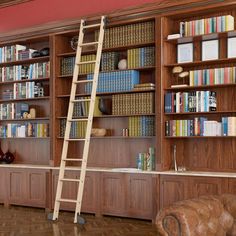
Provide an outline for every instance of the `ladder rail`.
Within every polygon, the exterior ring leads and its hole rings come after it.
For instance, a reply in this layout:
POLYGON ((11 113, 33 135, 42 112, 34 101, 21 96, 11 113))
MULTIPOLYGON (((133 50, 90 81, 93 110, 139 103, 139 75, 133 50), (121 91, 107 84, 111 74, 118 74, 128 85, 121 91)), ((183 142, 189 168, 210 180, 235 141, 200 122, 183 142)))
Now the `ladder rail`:
POLYGON ((94 113, 96 94, 97 87, 98 83, 99 72, 102 50, 104 35, 105 20, 105 16, 101 16, 101 23, 91 26, 86 26, 84 20, 81 20, 79 33, 78 44, 76 52, 75 64, 74 69, 70 97, 65 131, 62 151, 61 158, 60 168, 55 201, 53 215, 51 219, 53 220, 57 220, 59 215, 60 203, 64 201, 72 202, 76 203, 74 221, 74 223, 82 222, 80 217, 82 202, 85 179, 87 168, 87 161, 89 152, 90 140, 91 133, 94 113), (66 161, 74 161, 75 159, 71 158, 67 159, 69 143, 71 141, 84 141, 83 154, 82 159, 79 159, 81 162, 80 179, 75 179, 65 178, 66 161), (85 138, 81 139, 70 138, 70 133, 73 121, 76 123, 84 119, 73 119, 73 113, 74 107, 76 102, 83 102, 89 100, 89 111, 87 120, 85 138), (76 89, 78 84, 82 83, 86 83, 88 81, 78 81, 79 70, 79 66, 83 64, 87 64, 89 63, 95 63, 94 69, 93 80, 88 82, 92 82, 92 89, 90 99, 82 99, 76 100, 76 89), (64 199, 62 197, 62 190, 64 182, 78 182, 78 187, 77 196, 76 200, 64 199), (81 58, 82 48, 87 45, 91 45, 93 44, 97 45, 96 61, 81 62, 81 58), (83 43, 84 35, 84 29, 91 28, 100 25, 99 37, 98 42, 83 43))
MULTIPOLYGON (((71 87, 71 91, 69 105, 67 117, 65 132, 61 157, 61 160, 64 159, 67 155, 69 142, 68 141, 70 135, 71 125, 72 122, 69 122, 70 119, 72 119, 74 104, 74 103, 70 101, 75 99, 76 90, 76 86, 73 82, 77 81, 79 70, 78 66, 74 67, 73 75, 73 79, 71 87)), ((54 207, 53 220, 56 220, 58 217, 60 205, 60 203, 59 199, 61 198, 62 192, 63 183, 60 180, 64 177, 66 164, 65 161, 61 161, 59 175, 57 187, 56 196, 54 207)), ((82 43, 83 41, 84 35, 83 28, 84 20, 81 20, 80 26, 80 30, 79 35, 80 35, 78 43, 82 43)), ((77 47, 76 56, 76 62, 81 60, 81 47, 77 47)))
POLYGON ((80 177, 81 182, 80 182, 77 195, 77 200, 74 221, 74 223, 76 223, 78 214, 80 215, 81 211, 83 192, 85 179, 87 165, 87 161, 89 149, 90 139, 92 127, 93 118, 94 110, 95 103, 96 93, 98 82, 99 71, 101 58, 102 50, 104 36, 105 18, 106 17, 102 16, 101 21, 98 44, 96 59, 93 78, 94 81, 92 87, 91 99, 89 109, 89 113, 86 132, 86 136, 85 139, 86 139, 84 148, 83 153, 83 160, 81 168, 80 177))

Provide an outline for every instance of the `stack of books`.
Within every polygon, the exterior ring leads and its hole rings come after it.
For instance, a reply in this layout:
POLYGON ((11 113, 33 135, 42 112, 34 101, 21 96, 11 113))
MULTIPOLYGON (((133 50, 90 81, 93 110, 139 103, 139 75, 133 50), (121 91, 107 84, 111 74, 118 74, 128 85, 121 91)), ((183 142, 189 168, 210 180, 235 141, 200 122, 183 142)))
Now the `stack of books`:
POLYGON ((136 159, 136 165, 137 169, 145 171, 151 171, 155 170, 155 152, 154 147, 149 147, 149 148, 148 152, 144 153, 138 153, 138 155, 136 159))
POLYGON ((144 90, 155 90, 155 84, 153 83, 141 83, 143 84, 138 84, 134 85, 134 86, 133 90, 137 91, 144 90))
POLYGON ((148 93, 144 93, 124 94, 118 94, 112 95, 112 114, 115 115, 123 115, 144 114, 153 114, 154 112, 154 93, 150 92, 148 93))
MULTIPOLYGON (((150 21, 148 22, 144 22, 133 24, 109 28, 105 30, 104 40, 103 47, 106 48, 122 46, 151 42, 154 42, 155 34, 154 21, 150 21)), ((95 31, 95 41, 98 41, 99 31, 95 31)))
POLYGON ((155 120, 153 116, 130 116, 129 119, 128 124, 129 136, 135 137, 150 136, 154 136, 155 134, 155 120))
MULTIPOLYGON (((131 70, 121 70, 123 71, 103 72, 99 73, 98 83, 97 88, 97 92, 115 92, 128 91, 133 89, 135 84, 138 84, 140 76, 139 71, 131 70)), ((85 93, 91 93, 92 89, 92 83, 87 83, 85 87, 85 93)), ((87 80, 92 80, 93 78, 93 74, 89 74, 88 76, 87 74, 87 80)))
POLYGON ((234 30, 234 17, 231 15, 223 15, 225 16, 220 16, 202 19, 190 21, 180 22, 180 35, 183 37, 187 36, 191 36, 207 34, 218 32, 221 32, 234 30))
POLYGON ((145 48, 141 48, 129 49, 127 52, 127 65, 129 69, 136 68, 152 66, 156 65, 155 64, 155 47, 143 47, 145 48))
POLYGON ((109 71, 117 69, 117 67, 119 59, 119 53, 117 52, 105 52, 107 53, 102 53, 101 60, 101 71, 109 71))

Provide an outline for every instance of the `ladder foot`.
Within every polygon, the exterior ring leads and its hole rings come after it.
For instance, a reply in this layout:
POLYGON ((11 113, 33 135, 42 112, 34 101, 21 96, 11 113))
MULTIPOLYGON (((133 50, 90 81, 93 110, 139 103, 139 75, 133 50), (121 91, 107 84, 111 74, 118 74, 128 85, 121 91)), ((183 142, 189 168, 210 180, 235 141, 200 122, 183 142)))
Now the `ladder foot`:
POLYGON ((77 224, 84 225, 86 222, 84 218, 78 214, 77 217, 77 224))
POLYGON ((49 213, 47 216, 47 219, 50 221, 56 221, 58 219, 53 220, 53 213, 49 213))

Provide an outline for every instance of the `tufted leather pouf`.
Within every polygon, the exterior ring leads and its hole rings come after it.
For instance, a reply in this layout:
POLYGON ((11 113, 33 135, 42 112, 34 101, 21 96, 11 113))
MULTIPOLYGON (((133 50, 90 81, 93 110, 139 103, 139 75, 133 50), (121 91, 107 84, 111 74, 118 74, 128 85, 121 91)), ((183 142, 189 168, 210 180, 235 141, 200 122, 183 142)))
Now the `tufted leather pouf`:
POLYGON ((162 209, 157 215, 156 222, 159 234, 163 236, 231 236, 236 236, 236 196, 228 194, 217 196, 209 195, 211 196, 203 196, 195 199, 180 201, 175 203, 168 207, 162 209))

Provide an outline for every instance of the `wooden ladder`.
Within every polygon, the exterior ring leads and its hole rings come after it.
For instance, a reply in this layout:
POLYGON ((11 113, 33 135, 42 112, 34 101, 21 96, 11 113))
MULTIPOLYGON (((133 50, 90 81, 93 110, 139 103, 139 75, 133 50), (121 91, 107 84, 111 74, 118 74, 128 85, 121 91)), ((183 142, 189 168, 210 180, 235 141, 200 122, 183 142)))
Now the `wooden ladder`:
POLYGON ((86 25, 85 20, 81 20, 79 36, 74 69, 71 90, 69 105, 66 124, 60 167, 54 208, 54 212, 48 215, 48 219, 52 220, 54 221, 58 219, 59 211, 61 202, 65 202, 76 203, 74 219, 74 223, 84 224, 85 220, 80 216, 82 201, 87 164, 88 154, 89 150, 94 110, 98 80, 101 56, 103 43, 105 22, 105 16, 102 16, 99 24, 86 25), (80 141, 84 142, 83 155, 81 159, 75 158, 67 158, 68 146, 70 141, 80 141), (77 200, 69 199, 65 199, 61 198, 63 185, 64 182, 78 182, 77 200), (87 124, 85 138, 80 139, 78 138, 70 138, 70 134, 72 122, 80 122, 82 121, 87 121, 87 124), (85 102, 90 102, 89 109, 88 118, 81 119, 74 119, 73 117, 74 103, 82 103, 85 102), (65 163, 74 161, 81 162, 80 179, 75 179, 65 178, 65 170, 69 170, 65 163), (79 67, 85 64, 95 64, 93 78, 92 80, 78 80, 79 67), (91 96, 87 98, 75 99, 77 85, 82 83, 92 83, 92 87, 91 96), (91 45, 97 46, 97 51, 95 60, 81 62, 81 58, 82 48, 91 45), (98 41, 93 42, 83 43, 84 35, 86 29, 96 28, 94 27, 100 27, 98 41))

